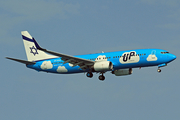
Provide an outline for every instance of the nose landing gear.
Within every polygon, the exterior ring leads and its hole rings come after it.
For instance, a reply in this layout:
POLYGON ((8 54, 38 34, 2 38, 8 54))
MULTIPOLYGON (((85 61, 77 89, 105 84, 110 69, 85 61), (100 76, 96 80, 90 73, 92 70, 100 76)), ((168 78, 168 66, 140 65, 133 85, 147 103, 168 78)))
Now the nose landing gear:
POLYGON ((161 69, 159 67, 157 71, 159 74, 161 71, 161 69))
POLYGON ((161 69, 159 68, 167 66, 167 63, 163 63, 163 64, 158 65, 158 70, 157 70, 160 74, 161 70, 161 69))

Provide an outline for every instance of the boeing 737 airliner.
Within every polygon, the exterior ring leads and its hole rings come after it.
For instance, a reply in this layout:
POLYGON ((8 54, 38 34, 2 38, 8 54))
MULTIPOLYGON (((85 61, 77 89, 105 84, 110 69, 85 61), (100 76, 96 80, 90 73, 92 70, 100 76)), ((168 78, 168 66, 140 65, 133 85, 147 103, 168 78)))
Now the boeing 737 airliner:
POLYGON ((176 59, 175 55, 171 54, 165 50, 157 49, 146 49, 130 50, 124 51, 110 52, 104 53, 104 52, 96 54, 89 54, 85 55, 73 56, 55 52, 42 48, 32 36, 26 31, 21 31, 27 57, 28 60, 22 60, 13 58, 5 57, 8 59, 16 61, 25 64, 29 68, 34 69, 38 71, 42 71, 52 73, 66 74, 79 73, 87 73, 86 76, 90 78, 94 77, 93 76, 93 72, 95 72, 100 73, 99 80, 105 80, 104 73, 108 71, 111 71, 111 73, 116 75, 117 76, 129 75, 132 74, 132 68, 145 67, 154 66, 158 66, 158 72, 162 72, 161 71, 160 67, 164 67, 165 66, 172 61, 176 59))

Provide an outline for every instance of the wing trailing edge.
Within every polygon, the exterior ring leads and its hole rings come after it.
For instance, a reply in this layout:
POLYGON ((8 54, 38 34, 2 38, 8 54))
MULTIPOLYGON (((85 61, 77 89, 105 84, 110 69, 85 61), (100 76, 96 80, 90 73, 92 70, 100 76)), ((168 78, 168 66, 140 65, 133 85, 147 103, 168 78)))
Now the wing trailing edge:
POLYGON ((75 57, 73 56, 60 53, 59 53, 45 49, 40 46, 34 38, 33 39, 33 40, 37 49, 45 52, 56 56, 61 57, 61 59, 65 62, 62 64, 69 63, 73 64, 73 67, 77 66, 76 65, 80 66, 81 69, 85 69, 89 68, 94 65, 95 61, 93 61, 77 57, 75 57))

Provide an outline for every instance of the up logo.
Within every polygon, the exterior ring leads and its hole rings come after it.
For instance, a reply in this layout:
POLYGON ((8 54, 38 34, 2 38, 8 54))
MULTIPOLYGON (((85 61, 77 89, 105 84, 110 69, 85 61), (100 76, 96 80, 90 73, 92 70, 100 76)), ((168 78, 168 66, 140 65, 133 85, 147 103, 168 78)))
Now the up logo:
POLYGON ((123 57, 123 61, 126 62, 131 59, 132 56, 135 56, 135 52, 130 52, 130 54, 128 53, 129 54, 124 54, 123 57))
POLYGON ((119 61, 120 61, 120 63, 124 64, 131 63, 135 63, 139 62, 140 58, 139 56, 136 56, 136 52, 134 51, 130 51, 132 52, 127 52, 123 53, 123 54, 119 61))

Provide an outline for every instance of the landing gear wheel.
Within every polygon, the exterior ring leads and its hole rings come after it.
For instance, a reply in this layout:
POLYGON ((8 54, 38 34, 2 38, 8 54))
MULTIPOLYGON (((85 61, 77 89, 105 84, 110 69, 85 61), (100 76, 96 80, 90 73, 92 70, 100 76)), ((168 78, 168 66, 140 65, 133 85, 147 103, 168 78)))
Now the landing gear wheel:
POLYGON ((159 74, 161 71, 161 69, 158 69, 159 74))
POLYGON ((93 76, 92 72, 87 72, 86 76, 90 78, 94 77, 93 76))
POLYGON ((105 79, 106 78, 102 75, 100 75, 99 78, 99 80, 104 81, 105 79))

